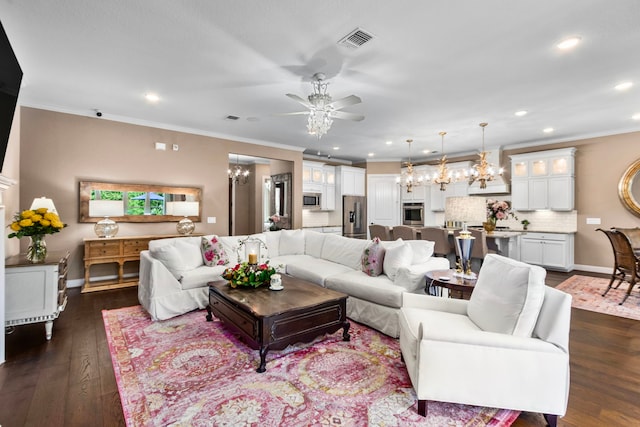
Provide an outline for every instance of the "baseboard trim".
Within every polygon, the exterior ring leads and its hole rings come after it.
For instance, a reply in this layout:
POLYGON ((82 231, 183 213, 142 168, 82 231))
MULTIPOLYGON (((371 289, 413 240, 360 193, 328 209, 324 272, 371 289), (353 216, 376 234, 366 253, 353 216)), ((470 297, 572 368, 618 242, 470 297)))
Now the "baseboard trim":
MULTIPOLYGON (((82 277, 82 279, 67 280, 67 288, 71 288, 82 287, 85 281, 82 277)), ((114 280, 118 278, 118 275, 108 275, 106 276, 98 276, 92 277, 95 281, 114 280)), ((139 275, 136 273, 129 273, 122 276, 125 278, 133 277, 137 277, 139 275)))
POLYGON ((612 267, 590 266, 592 265, 580 265, 576 264, 575 266, 575 270, 577 270, 596 273, 611 274, 612 272, 612 267))

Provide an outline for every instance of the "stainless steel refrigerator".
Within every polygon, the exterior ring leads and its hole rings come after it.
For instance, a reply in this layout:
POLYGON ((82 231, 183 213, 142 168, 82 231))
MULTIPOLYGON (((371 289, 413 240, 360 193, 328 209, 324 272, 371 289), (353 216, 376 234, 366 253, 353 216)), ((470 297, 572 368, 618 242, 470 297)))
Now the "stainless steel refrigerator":
POLYGON ((343 229, 343 236, 362 239, 367 239, 366 197, 362 196, 343 196, 343 219, 342 223, 343 229))

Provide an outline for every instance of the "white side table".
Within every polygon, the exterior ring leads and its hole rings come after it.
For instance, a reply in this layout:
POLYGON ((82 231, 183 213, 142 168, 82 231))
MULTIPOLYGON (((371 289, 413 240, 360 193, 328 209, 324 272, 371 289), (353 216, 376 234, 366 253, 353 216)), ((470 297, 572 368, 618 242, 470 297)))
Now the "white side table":
POLYGON ((28 261, 23 254, 7 258, 5 262, 5 297, 6 303, 5 326, 10 327, 32 323, 45 322, 46 339, 50 341, 52 334, 53 322, 65 308, 67 302, 66 285, 69 251, 52 251, 47 254, 47 258, 44 263, 34 264, 28 261))

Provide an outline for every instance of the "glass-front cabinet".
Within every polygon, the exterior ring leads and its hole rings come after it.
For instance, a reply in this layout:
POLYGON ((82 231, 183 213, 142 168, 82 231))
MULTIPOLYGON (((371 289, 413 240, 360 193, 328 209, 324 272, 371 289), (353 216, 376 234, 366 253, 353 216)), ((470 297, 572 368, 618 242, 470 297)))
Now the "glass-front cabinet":
POLYGON ((512 172, 512 204, 514 209, 522 211, 543 210, 570 211, 574 209, 574 189, 575 185, 574 168, 575 148, 570 148, 515 155, 511 156, 512 172))

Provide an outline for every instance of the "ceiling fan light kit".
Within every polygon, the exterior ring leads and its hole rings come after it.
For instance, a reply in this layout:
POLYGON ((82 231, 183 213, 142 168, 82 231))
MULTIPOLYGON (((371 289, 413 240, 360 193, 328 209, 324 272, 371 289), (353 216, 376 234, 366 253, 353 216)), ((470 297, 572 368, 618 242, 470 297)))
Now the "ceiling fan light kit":
POLYGON ((346 112, 338 111, 345 107, 357 104, 362 102, 360 98, 354 95, 349 96, 333 102, 333 100, 327 89, 329 83, 324 80, 326 76, 322 73, 314 74, 312 83, 313 93, 308 96, 306 100, 294 94, 287 94, 287 96, 305 106, 309 111, 302 112, 288 113, 289 115, 308 114, 307 127, 308 134, 314 135, 319 139, 328 132, 331 127, 334 118, 356 121, 364 120, 364 116, 346 112))

